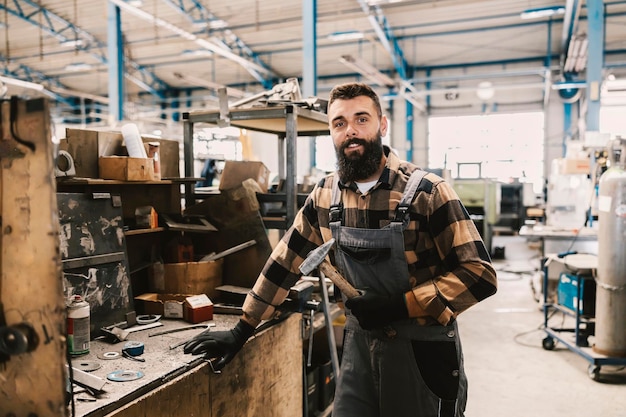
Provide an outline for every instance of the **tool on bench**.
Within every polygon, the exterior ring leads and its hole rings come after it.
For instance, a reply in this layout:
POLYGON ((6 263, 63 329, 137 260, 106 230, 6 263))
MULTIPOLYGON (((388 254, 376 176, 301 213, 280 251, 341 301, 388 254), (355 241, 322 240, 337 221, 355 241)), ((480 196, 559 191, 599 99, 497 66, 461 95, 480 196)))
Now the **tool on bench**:
POLYGON ((165 330, 155 332, 148 335, 150 337, 173 333, 192 329, 202 329, 206 330, 210 328, 215 326, 215 323, 207 323, 203 324, 199 324, 182 327, 165 330))
MULTIPOLYGON (((337 288, 348 298, 353 298, 362 294, 340 274, 331 264, 326 258, 336 239, 332 238, 325 243, 309 253, 307 257, 300 267, 300 270, 303 274, 307 275, 317 268, 325 276, 330 279, 337 288)), ((397 333, 390 325, 386 325, 383 329, 388 338, 394 338, 397 333)), ((322 287, 325 288, 324 284, 322 287)))
MULTIPOLYGON (((206 324, 199 324, 193 325, 172 329, 165 330, 156 332, 148 335, 150 337, 168 334, 189 330, 196 329, 200 329, 207 330, 212 327, 215 327, 215 323, 210 323, 206 324)), ((172 350, 185 344, 192 339, 186 339, 181 341, 180 341, 169 346, 169 349, 172 350)))
MULTIPOLYGON (((157 327, 163 326, 163 323, 159 321, 161 316, 152 316, 157 319, 148 323, 141 321, 147 324, 138 323, 137 317, 135 311, 131 311, 126 314, 126 320, 106 327, 101 328, 105 341, 112 343, 117 343, 126 340, 130 333, 149 329, 157 327)), ((140 315, 139 318, 144 318, 149 317, 146 315, 140 315)))

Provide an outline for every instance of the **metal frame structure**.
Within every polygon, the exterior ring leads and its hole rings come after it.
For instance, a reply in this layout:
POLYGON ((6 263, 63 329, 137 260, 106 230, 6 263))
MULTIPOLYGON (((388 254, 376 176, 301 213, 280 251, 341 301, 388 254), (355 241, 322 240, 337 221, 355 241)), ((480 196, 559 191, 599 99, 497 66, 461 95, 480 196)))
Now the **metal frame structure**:
MULTIPOLYGON (((193 142, 194 124, 205 123, 222 126, 226 123, 232 126, 277 135, 279 140, 279 176, 284 182, 284 187, 286 202, 286 227, 291 226, 298 208, 296 176, 297 176, 297 140, 299 136, 308 137, 329 135, 327 117, 325 113, 291 104, 266 107, 243 109, 231 109, 226 120, 220 111, 208 111, 183 113, 183 133, 185 177, 193 177, 194 146, 193 142)), ((188 187, 185 191, 185 199, 188 204, 193 204, 195 200, 193 187, 188 187)))

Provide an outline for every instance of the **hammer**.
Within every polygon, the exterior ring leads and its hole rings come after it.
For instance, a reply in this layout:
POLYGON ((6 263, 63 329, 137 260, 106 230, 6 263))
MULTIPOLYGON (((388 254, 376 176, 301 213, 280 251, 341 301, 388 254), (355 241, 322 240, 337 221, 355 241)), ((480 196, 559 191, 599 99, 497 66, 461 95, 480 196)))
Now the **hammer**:
MULTIPOLYGON (((305 275, 307 275, 317 268, 337 286, 344 295, 348 298, 353 298, 362 294, 348 282, 331 264, 326 257, 335 242, 334 237, 327 241, 327 242, 310 252, 304 261, 300 266, 300 271, 305 275)), ((390 325, 386 325, 383 329, 388 338, 393 338, 396 336, 396 331, 390 325)))
POLYGON ((300 266, 300 271, 305 275, 307 275, 317 268, 327 277, 349 298, 353 298, 361 294, 330 264, 326 257, 334 243, 336 239, 332 238, 330 240, 309 253, 304 261, 300 266))

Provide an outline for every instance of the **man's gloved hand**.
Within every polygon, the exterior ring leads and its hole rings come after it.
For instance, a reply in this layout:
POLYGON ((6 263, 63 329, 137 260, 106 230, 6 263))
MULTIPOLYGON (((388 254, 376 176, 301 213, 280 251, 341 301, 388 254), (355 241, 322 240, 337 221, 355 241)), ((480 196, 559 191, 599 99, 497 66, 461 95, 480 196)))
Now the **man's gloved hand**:
POLYGON ((366 330, 370 330, 383 327, 394 321, 409 317, 404 296, 404 294, 389 296, 380 295, 370 290, 361 290, 362 295, 346 300, 345 305, 357 319, 361 327, 366 330))
POLYGON ((253 335, 255 328, 244 321, 240 319, 236 326, 232 329, 227 331, 214 331, 206 330, 196 336, 184 345, 184 353, 190 353, 194 355, 204 354, 206 359, 219 358, 213 365, 213 369, 217 371, 221 369, 233 359, 249 338, 253 335))

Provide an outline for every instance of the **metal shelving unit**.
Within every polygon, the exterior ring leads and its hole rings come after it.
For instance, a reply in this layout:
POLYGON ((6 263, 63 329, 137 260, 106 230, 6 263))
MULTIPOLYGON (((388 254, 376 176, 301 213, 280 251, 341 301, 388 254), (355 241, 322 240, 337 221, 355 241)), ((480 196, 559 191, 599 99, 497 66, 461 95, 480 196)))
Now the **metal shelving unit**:
MULTIPOLYGON (((284 190, 286 205, 286 213, 285 224, 288 228, 292 223, 298 208, 297 204, 296 163, 298 137, 309 137, 329 135, 327 115, 319 111, 313 110, 293 104, 282 104, 263 107, 255 107, 243 109, 232 109, 226 114, 218 110, 190 112, 183 114, 185 176, 194 177, 193 164, 194 160, 193 139, 194 125, 204 123, 220 126, 232 126, 277 135, 279 140, 279 177, 284 180, 284 190)), ((194 203, 194 191, 191 187, 185 191, 185 199, 189 205, 194 203)))

